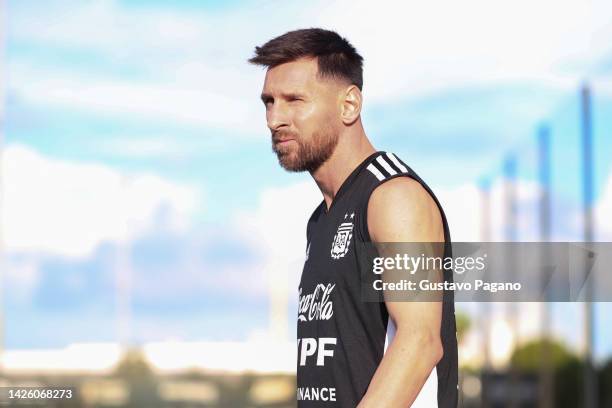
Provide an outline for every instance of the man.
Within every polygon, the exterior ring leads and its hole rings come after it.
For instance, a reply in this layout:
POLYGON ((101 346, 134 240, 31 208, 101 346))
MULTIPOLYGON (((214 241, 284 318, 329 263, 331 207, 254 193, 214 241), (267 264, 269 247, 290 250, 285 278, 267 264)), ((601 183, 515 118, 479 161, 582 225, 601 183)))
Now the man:
POLYGON ((414 172, 393 154, 376 151, 366 136, 360 117, 362 106, 362 58, 348 41, 332 31, 320 29, 306 29, 288 32, 257 48, 249 62, 267 67, 261 100, 265 103, 267 124, 272 134, 273 149, 286 171, 309 171, 323 195, 323 200, 313 213, 307 225, 307 254, 299 289, 297 396, 299 407, 457 407, 457 346, 452 292, 445 292, 442 302, 367 302, 361 297, 362 273, 357 253, 362 243, 407 242, 444 243, 445 255, 450 255, 450 237, 444 213, 432 192, 414 172))

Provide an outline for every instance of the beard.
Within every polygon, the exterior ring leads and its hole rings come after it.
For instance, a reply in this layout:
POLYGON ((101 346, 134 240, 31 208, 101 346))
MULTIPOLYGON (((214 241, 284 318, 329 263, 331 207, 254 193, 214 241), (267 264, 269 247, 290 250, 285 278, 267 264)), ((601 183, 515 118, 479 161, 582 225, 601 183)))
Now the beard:
POLYGON ((339 137, 338 132, 332 127, 327 127, 318 130, 312 134, 312 137, 306 140, 295 133, 289 132, 278 132, 273 134, 272 142, 273 140, 272 149, 276 153, 280 165, 286 170, 291 172, 316 171, 321 165, 327 161, 334 151, 337 145, 339 137), (277 143, 277 141, 288 136, 294 140, 282 145, 277 143))

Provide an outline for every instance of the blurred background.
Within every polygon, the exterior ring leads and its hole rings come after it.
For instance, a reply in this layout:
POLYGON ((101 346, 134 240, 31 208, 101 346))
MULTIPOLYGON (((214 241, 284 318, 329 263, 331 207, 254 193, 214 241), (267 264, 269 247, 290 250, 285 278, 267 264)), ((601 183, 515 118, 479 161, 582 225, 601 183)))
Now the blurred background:
MULTIPOLYGON (((322 197, 307 174, 285 174, 272 154, 263 105, 258 101, 265 71, 246 63, 255 46, 289 30, 314 26, 334 29, 349 39, 365 59, 363 124, 378 150, 394 151, 429 183, 445 207, 454 241, 612 241, 612 3, 608 0, 521 0, 506 2, 485 0, 409 2, 327 1, 300 2, 117 0, 77 1, 0 0, 0 231, 1 235, 0 376, 3 385, 74 386, 79 397, 53 406, 100 407, 295 407, 295 344, 297 285, 303 261, 306 220, 322 197)), ((461 369, 461 407, 612 407, 612 307, 611 303, 457 303, 461 369)))

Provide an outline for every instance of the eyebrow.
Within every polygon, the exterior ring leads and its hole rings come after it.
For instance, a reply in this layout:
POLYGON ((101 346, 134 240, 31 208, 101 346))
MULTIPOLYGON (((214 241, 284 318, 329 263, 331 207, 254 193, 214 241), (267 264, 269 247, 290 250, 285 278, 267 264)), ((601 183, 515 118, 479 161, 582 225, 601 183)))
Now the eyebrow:
MULTIPOLYGON (((305 98, 305 94, 304 94, 297 92, 289 92, 287 93, 281 93, 282 98, 286 99, 299 98, 305 98)), ((263 102, 266 103, 274 99, 274 97, 270 94, 266 93, 262 93, 260 97, 263 102)))

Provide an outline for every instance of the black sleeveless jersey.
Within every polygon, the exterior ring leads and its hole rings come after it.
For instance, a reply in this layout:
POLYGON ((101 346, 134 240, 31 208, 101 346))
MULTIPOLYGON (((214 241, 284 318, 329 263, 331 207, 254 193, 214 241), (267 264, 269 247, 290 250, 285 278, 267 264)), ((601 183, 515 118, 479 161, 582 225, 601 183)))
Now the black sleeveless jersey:
MULTIPOLYGON (((410 177, 419 182, 434 199, 441 212, 445 237, 444 257, 450 256, 450 236, 446 218, 438 201, 427 185, 404 163, 391 153, 378 152, 371 155, 355 169, 343 183, 328 212, 324 200, 314 211, 307 225, 307 241, 306 258, 300 282, 297 339, 298 352, 297 371, 297 393, 298 407, 330 407, 355 408, 363 397, 394 333, 394 325, 383 302, 367 302, 362 300, 360 265, 357 252, 361 243, 370 242, 366 213, 369 197, 376 187, 395 177, 410 177)), ((458 376, 457 345, 453 293, 448 291, 443 294, 443 312, 441 328, 441 338, 444 351, 442 358, 432 371, 412 407, 456 407, 458 399, 458 376)), ((445 270, 444 279, 452 282, 452 271, 445 270)))

